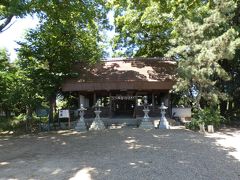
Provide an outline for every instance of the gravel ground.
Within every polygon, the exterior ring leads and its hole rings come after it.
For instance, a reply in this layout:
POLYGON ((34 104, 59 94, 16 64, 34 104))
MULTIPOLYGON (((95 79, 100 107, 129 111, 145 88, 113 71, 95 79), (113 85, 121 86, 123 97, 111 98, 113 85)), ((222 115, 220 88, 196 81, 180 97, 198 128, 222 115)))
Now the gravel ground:
POLYGON ((229 155, 240 161, 240 129, 238 128, 223 128, 218 132, 211 134, 207 134, 207 137, 209 137, 215 140, 215 144, 218 146, 220 146, 225 149, 228 150, 228 155, 229 155))
POLYGON ((227 147, 222 145, 218 141, 229 136, 214 137, 214 135, 204 136, 198 133, 193 132, 181 129, 167 130, 158 130, 160 129, 147 130, 128 128, 121 128, 123 129, 106 130, 102 132, 95 132, 77 133, 73 131, 62 131, 47 133, 43 133, 36 135, 29 135, 13 137, 0 137, 0 179, 17 179, 21 180, 32 179, 53 179, 62 180, 60 179, 83 180, 98 179, 105 180, 109 179, 114 180, 136 180, 166 179, 174 180, 213 179, 240 180, 240 160, 232 155, 231 152, 235 152, 240 153, 239 149, 229 146, 227 147))

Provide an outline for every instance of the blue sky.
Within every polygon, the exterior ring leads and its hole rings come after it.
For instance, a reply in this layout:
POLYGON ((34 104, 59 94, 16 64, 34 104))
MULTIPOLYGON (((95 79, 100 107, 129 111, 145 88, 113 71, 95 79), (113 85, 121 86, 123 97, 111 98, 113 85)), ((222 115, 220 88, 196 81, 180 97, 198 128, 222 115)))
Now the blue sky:
POLYGON ((15 19, 12 21, 13 23, 11 27, 5 31, 1 33, 0 34, 0 48, 5 48, 7 49, 10 56, 11 61, 14 61, 16 57, 17 57, 16 52, 14 49, 19 47, 16 42, 17 41, 22 40, 27 29, 36 27, 37 23, 38 25, 38 21, 37 19, 30 16, 28 16, 23 19, 15 19))

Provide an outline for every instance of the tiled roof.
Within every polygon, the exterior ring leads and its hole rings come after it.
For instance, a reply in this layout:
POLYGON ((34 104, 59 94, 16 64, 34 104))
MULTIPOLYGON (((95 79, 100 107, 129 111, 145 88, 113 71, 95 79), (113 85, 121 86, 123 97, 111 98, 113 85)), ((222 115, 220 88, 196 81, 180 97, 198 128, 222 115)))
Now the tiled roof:
POLYGON ((129 89, 171 89, 175 81, 175 73, 176 63, 162 58, 135 58, 129 59, 117 59, 102 61, 96 64, 92 69, 84 70, 81 67, 81 65, 77 65, 73 68, 77 71, 82 73, 79 78, 66 80, 62 86, 63 91, 79 91, 106 90, 129 89))

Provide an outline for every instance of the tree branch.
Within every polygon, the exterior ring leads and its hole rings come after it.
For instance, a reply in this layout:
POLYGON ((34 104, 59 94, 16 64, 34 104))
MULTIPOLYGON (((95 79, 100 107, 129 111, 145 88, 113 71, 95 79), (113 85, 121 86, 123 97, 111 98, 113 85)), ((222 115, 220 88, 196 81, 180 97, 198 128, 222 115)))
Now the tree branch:
POLYGON ((13 15, 9 15, 11 16, 8 16, 4 22, 0 25, 0 33, 2 33, 3 32, 5 27, 9 24, 14 16, 13 15))

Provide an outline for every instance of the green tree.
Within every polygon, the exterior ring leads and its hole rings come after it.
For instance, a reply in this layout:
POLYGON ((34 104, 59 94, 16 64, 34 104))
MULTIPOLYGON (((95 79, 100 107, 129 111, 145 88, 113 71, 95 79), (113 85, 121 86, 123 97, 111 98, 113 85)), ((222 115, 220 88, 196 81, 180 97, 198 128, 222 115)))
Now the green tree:
POLYGON ((0 109, 6 112, 7 115, 9 115, 9 110, 13 109, 14 107, 14 106, 11 100, 11 96, 13 92, 13 84, 15 80, 15 75, 16 69, 14 65, 15 64, 10 63, 10 60, 6 49, 1 49, 0 52, 0 109))
POLYGON ((6 111, 7 111, 8 107, 9 90, 12 79, 12 76, 10 70, 11 69, 10 66, 9 57, 8 57, 6 49, 0 49, 0 109, 6 111))
MULTIPOLYGON (((236 57, 235 52, 239 45, 239 1, 235 0, 229 0, 225 1, 221 0, 211 1, 193 0, 177 1, 173 0, 169 1, 143 0, 139 1, 121 0, 122 1, 112 0, 110 4, 115 13, 116 36, 114 40, 114 48, 121 51, 129 56, 169 56, 178 61, 178 71, 179 79, 174 91, 178 97, 183 97, 183 102, 197 106, 204 104, 218 104, 220 99, 226 99, 231 94, 227 89, 232 88, 236 89, 233 82, 231 85, 226 80, 236 79, 226 66, 232 65, 234 69, 239 61, 228 61, 236 57), (216 85, 219 83, 226 84, 223 88, 216 85)), ((236 76, 236 69, 234 73, 236 76)))
MULTIPOLYGON (((226 60, 221 61, 220 64, 229 75, 231 80, 227 81, 223 81, 219 80, 217 84, 218 87, 224 92, 228 94, 230 98, 226 101, 221 101, 220 108, 221 106, 221 113, 230 117, 234 119, 238 119, 240 115, 240 110, 239 112, 240 106, 240 57, 240 49, 239 47, 236 51, 234 58, 230 61, 226 60)), ((240 25, 240 2, 238 1, 237 0, 238 4, 237 7, 235 11, 235 16, 234 16, 232 24, 239 29, 240 25)))
POLYGON ((225 81, 230 79, 226 71, 221 67, 220 62, 224 60, 229 60, 234 58, 236 48, 239 47, 240 41, 237 27, 233 26, 232 21, 236 7, 236 3, 232 0, 206 1, 200 6, 195 8, 191 16, 179 16, 175 21, 175 26, 172 34, 174 35, 171 41, 173 46, 169 52, 170 55, 178 60, 178 68, 179 78, 176 87, 176 91, 181 91, 186 93, 190 97, 192 102, 196 107, 200 107, 200 102, 203 101, 210 105, 218 104, 220 99, 226 98, 226 94, 218 89, 216 85, 217 80, 221 79, 225 81))
POLYGON ((70 1, 72 2, 65 1, 59 2, 51 1, 47 1, 46 4, 41 4, 40 8, 41 12, 39 13, 40 23, 39 27, 37 29, 29 31, 25 38, 25 41, 18 43, 22 46, 19 50, 19 64, 22 70, 25 71, 27 77, 32 80, 33 85, 39 95, 44 97, 49 101, 50 109, 50 119, 52 119, 52 112, 57 93, 60 91, 60 85, 64 79, 75 75, 72 71, 72 65, 79 62, 83 68, 85 68, 99 59, 102 55, 103 50, 99 43, 101 37, 99 34, 99 30, 105 26, 106 20, 106 11, 99 1, 70 1))
POLYGON ((200 0, 191 1, 193 0, 178 1, 172 0, 168 1, 162 0, 159 1, 155 0, 142 0, 138 1, 128 0, 113 0, 109 3, 114 12, 114 16, 117 35, 115 37, 113 41, 113 48, 116 50, 122 50, 122 54, 126 54, 129 56, 143 56, 147 57, 164 56, 169 50, 172 46, 170 40, 172 37, 172 32, 176 24, 176 19, 180 16, 191 16, 197 6, 198 7, 205 2, 200 0))
POLYGON ((113 41, 113 48, 116 50, 121 49, 123 50, 123 54, 127 54, 127 56, 138 56, 149 57, 162 56, 166 53, 169 48, 170 43, 169 42, 172 25, 171 2, 162 0, 158 1, 150 0, 151 1, 145 0, 136 1, 128 0, 113 0, 110 4, 113 9, 115 18, 115 24, 116 28, 115 30, 117 34, 113 41))

